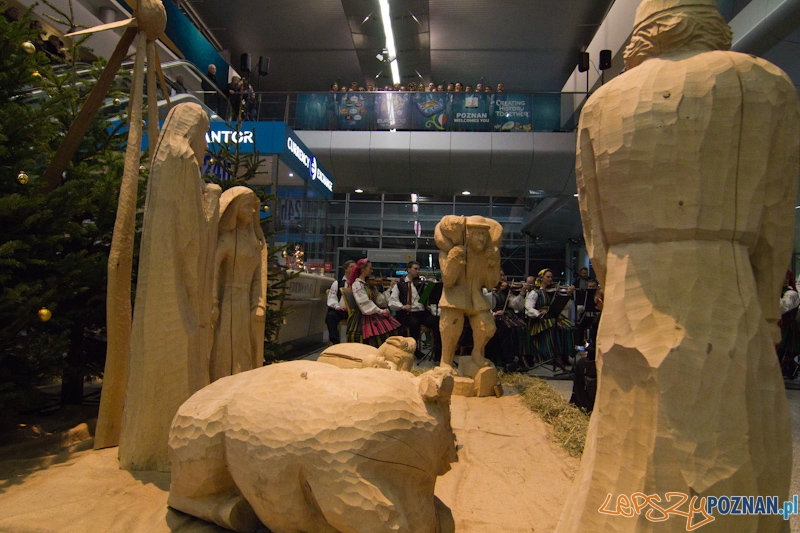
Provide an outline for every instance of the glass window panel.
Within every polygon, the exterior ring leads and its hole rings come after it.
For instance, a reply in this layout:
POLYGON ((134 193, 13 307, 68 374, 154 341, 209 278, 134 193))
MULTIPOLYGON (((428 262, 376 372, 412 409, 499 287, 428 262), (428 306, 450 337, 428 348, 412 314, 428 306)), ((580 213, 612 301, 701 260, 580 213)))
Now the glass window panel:
POLYGON ((439 203, 444 203, 452 205, 453 201, 453 196, 445 195, 435 195, 431 196, 419 196, 419 203, 432 203, 430 202, 439 203))
POLYGON ((453 214, 453 208, 452 204, 447 204, 421 203, 419 206, 419 220, 423 223, 423 227, 425 227, 424 222, 428 222, 433 221, 434 225, 440 221, 443 216, 453 214))
POLYGON ((492 210, 492 218, 496 220, 502 224, 506 221, 521 222, 526 213, 522 206, 503 206, 493 205, 492 210))
POLYGON ((456 204, 484 204, 488 207, 491 198, 486 196, 460 195, 455 196, 456 204))
POLYGON ((354 202, 350 202, 349 215, 350 219, 357 218, 355 219, 366 218, 379 219, 381 214, 381 203, 354 202))
POLYGON ((492 197, 492 202, 494 206, 506 204, 509 205, 514 205, 522 201, 519 197, 492 197))
MULTIPOLYGON (((417 251, 416 260, 421 264, 421 270, 426 272, 426 277, 431 276, 437 270, 439 270, 439 249, 430 249, 429 245, 424 245, 427 249, 421 249, 417 251)), ((419 241, 419 246, 423 247, 423 241, 419 241)))
POLYGON ((409 203, 388 203, 384 205, 384 218, 388 220, 392 218, 401 218, 406 220, 413 219, 415 215, 413 211, 413 204, 409 203))
POLYGON ((328 205, 328 211, 329 215, 339 215, 344 216, 346 203, 347 202, 335 200, 330 201, 328 205))
POLYGON ((383 231, 384 236, 402 236, 410 238, 415 237, 414 226, 414 221, 406 219, 407 220, 384 220, 383 231))
POLYGON ((472 216, 474 215, 488 217, 490 216, 490 210, 489 205, 461 205, 457 204, 455 207, 455 214, 461 216, 461 215, 468 216, 472 216))
POLYGON ((355 193, 353 193, 350 197, 351 202, 357 201, 361 202, 366 201, 371 201, 380 202, 382 198, 381 194, 356 193, 355 193))
POLYGON ((389 237, 383 236, 383 248, 392 249, 415 249, 415 238, 389 237))
POLYGON ((348 247, 367 248, 379 248, 379 244, 380 242, 377 233, 374 235, 352 235, 348 237, 348 247))
POLYGON ((384 194, 384 202, 410 202, 411 198, 410 192, 409 194, 384 194))

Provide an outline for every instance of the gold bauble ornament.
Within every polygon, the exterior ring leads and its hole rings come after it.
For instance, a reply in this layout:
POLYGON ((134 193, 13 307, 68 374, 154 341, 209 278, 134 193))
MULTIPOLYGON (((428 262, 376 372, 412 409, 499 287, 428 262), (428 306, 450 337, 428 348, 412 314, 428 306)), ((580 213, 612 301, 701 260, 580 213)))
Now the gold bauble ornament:
POLYGON ((40 75, 39 71, 33 71, 32 74, 33 77, 37 77, 41 78, 41 73, 40 75))
POLYGON ((141 122, 142 128, 145 128, 146 126, 146 124, 145 120, 142 120, 141 122))
POLYGON ((115 98, 113 101, 113 103, 116 107, 117 106, 121 105, 121 100, 119 98, 115 98))
POLYGON ((142 174, 146 171, 146 167, 143 165, 142 164, 139 168, 140 175, 141 174, 142 174))
POLYGON ((26 185, 29 181, 29 176, 23 171, 19 173, 17 177, 17 181, 21 184, 26 185))
POLYGON ((39 319, 43 322, 47 322, 51 319, 52 315, 51 311, 44 307, 38 311, 38 315, 39 319))
POLYGON ((24 41, 21 46, 26 53, 31 54, 35 53, 36 49, 33 43, 29 41, 24 41))
POLYGON ((216 164, 216 160, 212 157, 213 158, 209 158, 208 163, 210 165, 214 165, 216 164))

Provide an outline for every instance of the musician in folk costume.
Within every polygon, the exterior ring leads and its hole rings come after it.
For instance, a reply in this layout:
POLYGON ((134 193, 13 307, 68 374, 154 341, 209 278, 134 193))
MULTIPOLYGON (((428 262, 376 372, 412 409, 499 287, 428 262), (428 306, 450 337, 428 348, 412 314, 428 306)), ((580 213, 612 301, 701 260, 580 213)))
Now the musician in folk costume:
POLYGON ((797 375, 798 369, 796 358, 800 353, 800 327, 796 320, 800 298, 794 279, 794 275, 791 270, 787 270, 781 293, 780 305, 781 309, 781 318, 778 323, 781 333, 781 340, 777 348, 777 352, 781 365, 782 372, 785 378, 793 379, 797 375))
POLYGON ((339 322, 348 319, 342 288, 348 287, 348 279, 351 272, 355 265, 355 261, 349 260, 343 264, 344 276, 338 280, 334 280, 328 292, 327 301, 328 310, 326 317, 326 325, 328 329, 330 342, 337 345, 340 341, 338 327, 339 322))
POLYGON ((570 354, 574 351, 574 343, 572 330, 573 324, 566 316, 560 315, 556 318, 545 319, 544 317, 561 289, 570 295, 575 291, 573 286, 560 287, 553 284, 553 275, 551 269, 544 269, 538 273, 541 280, 541 289, 530 291, 526 299, 525 306, 526 314, 530 317, 531 337, 533 351, 542 361, 555 360, 562 365, 566 363, 570 354))
POLYGON ((422 354, 419 350, 421 326, 427 326, 434 334, 434 360, 438 362, 441 358, 441 341, 439 329, 439 317, 434 315, 427 309, 425 304, 420 302, 420 297, 427 280, 419 275, 421 265, 415 261, 410 261, 407 266, 407 275, 390 289, 388 304, 390 309, 396 313, 396 317, 402 325, 408 327, 410 336, 417 341, 417 351, 415 356, 422 359, 422 354))
POLYGON ((395 330, 401 327, 400 323, 390 315, 386 295, 376 287, 372 287, 367 284, 367 279, 372 273, 372 266, 369 260, 363 258, 358 261, 352 271, 348 280, 357 308, 351 311, 348 321, 347 342, 359 342, 378 347, 389 337, 400 333, 395 330))

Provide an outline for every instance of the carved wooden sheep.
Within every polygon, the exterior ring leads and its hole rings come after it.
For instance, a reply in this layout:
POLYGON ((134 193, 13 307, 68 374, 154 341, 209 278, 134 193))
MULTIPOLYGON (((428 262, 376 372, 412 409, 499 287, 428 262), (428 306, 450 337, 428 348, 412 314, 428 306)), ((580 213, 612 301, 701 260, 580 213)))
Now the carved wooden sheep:
POLYGON ((432 533, 453 528, 448 508, 434 497, 435 478, 447 472, 456 456, 449 407, 454 379, 439 368, 418 377, 406 373, 367 368, 355 372, 316 362, 298 361, 268 366, 220 379, 193 395, 181 406, 172 423, 169 442, 172 478, 168 503, 171 507, 239 532, 253 532, 263 524, 274 533, 396 532, 405 533, 432 533))

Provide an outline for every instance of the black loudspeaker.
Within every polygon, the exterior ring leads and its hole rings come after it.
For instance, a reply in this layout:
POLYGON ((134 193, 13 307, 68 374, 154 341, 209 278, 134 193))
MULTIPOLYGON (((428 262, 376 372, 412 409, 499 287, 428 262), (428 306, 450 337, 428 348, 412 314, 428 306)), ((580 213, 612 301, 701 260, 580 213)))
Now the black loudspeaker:
POLYGON ((588 52, 582 52, 580 55, 580 60, 578 66, 578 72, 585 72, 589 70, 590 64, 590 56, 588 52))
POLYGON ((240 57, 240 70, 244 73, 249 73, 251 70, 251 55, 248 53, 243 53, 240 57))
POLYGON ((264 76, 268 75, 269 71, 269 66, 270 58, 265 56, 260 56, 258 66, 259 71, 259 75, 264 76))
POLYGON ((599 70, 606 70, 611 67, 612 51, 607 49, 605 50, 601 50, 599 54, 599 70))

